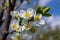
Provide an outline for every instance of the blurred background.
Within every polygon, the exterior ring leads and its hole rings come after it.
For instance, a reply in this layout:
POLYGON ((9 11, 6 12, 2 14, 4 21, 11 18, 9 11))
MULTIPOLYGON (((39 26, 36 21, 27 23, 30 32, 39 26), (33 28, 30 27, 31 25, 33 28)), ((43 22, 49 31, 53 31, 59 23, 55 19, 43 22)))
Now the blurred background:
POLYGON ((8 26, 9 26, 11 19, 10 15, 6 13, 10 13, 10 11, 16 10, 16 11, 19 11, 20 9, 23 9, 26 10, 27 8, 30 8, 30 7, 34 9, 36 9, 37 6, 42 6, 43 8, 44 6, 49 6, 51 8, 50 11, 48 13, 52 14, 52 16, 51 17, 46 17, 44 19, 46 21, 46 24, 44 25, 44 27, 42 27, 42 29, 41 29, 41 33, 40 32, 38 36, 36 36, 36 39, 35 38, 32 38, 32 39, 26 39, 26 40, 60 40, 60 0, 10 0, 11 1, 11 4, 10 5, 8 3, 6 7, 2 4, 5 3, 7 1, 7 3, 9 2, 7 0, 0 0, 0 40, 5 40, 6 39, 6 40, 11 40, 7 38, 11 35, 11 34, 9 36, 7 36, 8 34, 4 34, 5 31, 8 31, 8 28, 9 28, 8 26), (1 7, 3 7, 2 9, 1 7), (13 7, 15 7, 13 8, 13 7), (3 6, 2 6, 3 5, 3 6), (9 6, 8 5, 9 5, 9 6), (12 6, 11 5, 12 5, 12 6), (10 6, 11 6, 11 7, 10 6), (4 39, 3 39, 4 38, 4 39))

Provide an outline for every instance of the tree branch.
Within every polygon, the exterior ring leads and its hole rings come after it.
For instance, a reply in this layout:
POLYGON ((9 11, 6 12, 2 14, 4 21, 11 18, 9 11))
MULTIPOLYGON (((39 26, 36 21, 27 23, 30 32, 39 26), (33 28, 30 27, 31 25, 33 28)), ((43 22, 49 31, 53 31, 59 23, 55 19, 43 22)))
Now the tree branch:
POLYGON ((7 35, 8 37, 8 33, 6 34, 3 32, 7 32, 9 30, 9 26, 11 19, 10 12, 14 10, 14 5, 15 7, 16 0, 12 0, 12 3, 11 0, 9 0, 9 6, 6 10, 7 12, 5 20, 1 27, 0 32, 0 40, 6 40, 7 35))
POLYGON ((3 12, 4 14, 4 10, 3 8, 0 12, 0 27, 2 23, 3 12))
MULTIPOLYGON (((3 21, 2 20, 3 15, 4 11, 4 8, 1 9, 0 14, 0 26, 1 26, 3 21)), ((3 5, 5 2, 7 0, 3 0, 5 1, 2 3, 2 7, 3 7, 3 5)))

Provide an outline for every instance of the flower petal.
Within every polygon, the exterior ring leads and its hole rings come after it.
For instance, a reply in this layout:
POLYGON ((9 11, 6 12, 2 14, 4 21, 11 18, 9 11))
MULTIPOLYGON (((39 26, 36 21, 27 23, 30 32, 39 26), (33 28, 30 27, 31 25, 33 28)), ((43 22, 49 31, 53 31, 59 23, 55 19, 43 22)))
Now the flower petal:
POLYGON ((33 13, 33 9, 31 8, 29 8, 28 7, 27 12, 32 13, 33 13))
POLYGON ((18 14, 17 15, 20 13, 17 11, 11 11, 11 16, 18 14))
POLYGON ((17 33, 16 34, 15 36, 19 36, 21 34, 17 33))
POLYGON ((25 30, 25 26, 23 26, 22 29, 23 32, 25 30))
POLYGON ((17 32, 21 32, 21 28, 19 26, 16 30, 17 32))
POLYGON ((44 20, 40 20, 40 23, 38 24, 44 25, 45 23, 45 21, 44 20))
POLYGON ((24 10, 20 10, 20 14, 24 14, 26 12, 24 10))
POLYGON ((16 30, 19 26, 19 24, 14 22, 14 24, 13 22, 10 26, 12 30, 16 30))
POLYGON ((22 17, 24 16, 25 11, 24 10, 20 10, 20 12, 19 16, 22 17))
POLYGON ((42 14, 40 14, 40 20, 42 18, 42 14))
POLYGON ((11 39, 14 40, 14 36, 11 36, 11 39))

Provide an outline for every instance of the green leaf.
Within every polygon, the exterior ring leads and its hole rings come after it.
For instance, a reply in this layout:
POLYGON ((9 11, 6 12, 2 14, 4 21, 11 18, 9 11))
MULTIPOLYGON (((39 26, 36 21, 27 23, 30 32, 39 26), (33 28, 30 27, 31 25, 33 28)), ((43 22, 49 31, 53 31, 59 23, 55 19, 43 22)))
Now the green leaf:
POLYGON ((50 9, 50 7, 46 6, 44 7, 43 7, 42 11, 44 12, 42 13, 47 13, 50 9))
POLYGON ((38 13, 42 13, 42 7, 38 6, 36 10, 37 15, 38 13))
POLYGON ((50 14, 46 14, 48 13, 44 14, 43 15, 43 16, 50 17, 52 15, 50 14))

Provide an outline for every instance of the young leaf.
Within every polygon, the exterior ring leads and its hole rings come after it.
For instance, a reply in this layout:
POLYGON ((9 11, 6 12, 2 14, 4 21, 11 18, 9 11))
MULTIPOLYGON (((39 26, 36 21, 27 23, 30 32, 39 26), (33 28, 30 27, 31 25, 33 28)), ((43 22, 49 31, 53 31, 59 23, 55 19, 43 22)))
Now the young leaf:
POLYGON ((47 13, 50 9, 48 6, 44 6, 46 7, 43 7, 42 11, 44 12, 42 13, 47 13))
POLYGON ((44 14, 43 15, 43 16, 50 17, 52 15, 50 14, 46 14, 48 13, 44 14))
POLYGON ((37 15, 38 13, 42 13, 42 7, 38 6, 36 10, 37 15))

